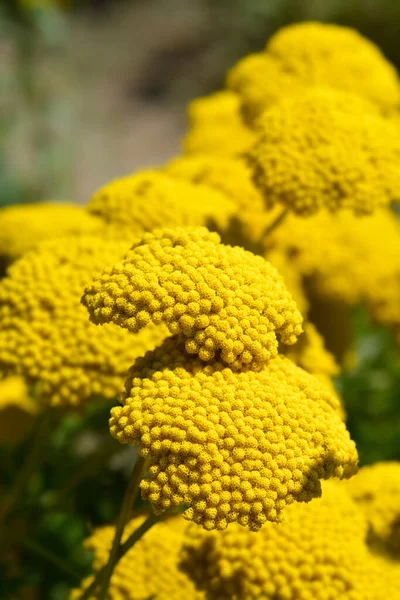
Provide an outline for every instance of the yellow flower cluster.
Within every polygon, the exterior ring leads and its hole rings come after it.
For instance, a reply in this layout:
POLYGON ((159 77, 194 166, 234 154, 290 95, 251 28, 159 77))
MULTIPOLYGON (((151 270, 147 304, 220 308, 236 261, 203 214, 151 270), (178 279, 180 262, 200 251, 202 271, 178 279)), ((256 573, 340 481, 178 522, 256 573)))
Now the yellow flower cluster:
POLYGON ((270 39, 264 52, 250 55, 241 60, 228 74, 227 86, 241 97, 243 112, 249 121, 253 121, 267 108, 286 96, 293 96, 311 87, 321 86, 355 93, 372 101, 384 111, 392 111, 400 105, 400 83, 395 69, 386 59, 375 45, 350 28, 311 22, 307 22, 288 26, 282 29, 270 39))
MULTIPOLYGON (((148 600, 153 597, 159 600, 200 600, 204 599, 204 594, 196 590, 194 584, 179 568, 179 555, 183 540, 186 525, 180 517, 174 517, 157 524, 157 527, 148 531, 134 547, 126 553, 116 566, 111 579, 108 598, 112 600, 148 600)), ((94 570, 97 571, 106 564, 115 532, 115 527, 107 526, 96 529, 92 536, 85 541, 85 547, 94 553, 94 570)), ((126 525, 122 541, 126 540, 144 521, 144 517, 135 517, 126 525)), ((70 600, 79 600, 82 593, 92 583, 93 577, 84 580, 80 590, 74 590, 70 596, 70 600)), ((92 596, 93 600, 98 597, 92 596)))
POLYGON ((243 123, 240 110, 240 97, 231 91, 224 90, 205 97, 198 98, 190 103, 188 109, 189 129, 183 141, 184 152, 190 154, 205 154, 210 153, 223 156, 230 156, 247 151, 255 140, 255 134, 243 123))
POLYGON ((150 500, 157 515, 173 506, 187 505, 184 517, 208 529, 225 529, 229 523, 236 522, 257 531, 267 521, 279 520, 281 511, 294 501, 307 501, 320 494, 320 479, 351 476, 356 472, 357 456, 355 448, 338 414, 338 402, 316 379, 282 356, 271 361, 260 371, 246 370, 234 371, 215 361, 207 366, 186 354, 173 337, 142 359, 138 359, 131 370, 122 401, 123 407, 113 407, 110 423, 111 434, 122 443, 140 444, 140 453, 149 460, 149 478, 141 481, 142 497, 150 500))
POLYGON ((400 462, 387 462, 385 463, 377 463, 372 466, 363 467, 355 479, 347 483, 347 490, 363 511, 370 527, 369 544, 378 551, 386 552, 394 558, 400 559, 400 462))
MULTIPOLYGON (((358 218, 349 211, 341 211, 333 215, 324 210, 306 219, 290 214, 285 220, 266 240, 268 248, 266 256, 286 277, 286 273, 272 256, 283 254, 286 258, 288 271, 307 278, 312 285, 313 291, 322 297, 333 300, 339 300, 351 305, 362 301, 367 303, 372 315, 377 322, 394 327, 400 333, 399 305, 400 301, 400 226, 396 215, 389 210, 379 210, 372 215, 358 218)), ((300 293, 289 287, 297 301, 300 293)))
POLYGON ((85 285, 106 266, 118 260, 127 248, 125 242, 105 241, 98 237, 76 236, 43 242, 16 262, 9 268, 8 276, 0 282, 0 371, 22 375, 29 384, 36 384, 39 396, 51 404, 76 405, 93 395, 112 397, 121 391, 127 370, 137 356, 157 345, 165 336, 165 330, 152 328, 138 336, 131 336, 125 331, 113 325, 98 328, 89 321, 87 312, 79 301, 85 285))
POLYGON ((314 500, 308 505, 293 505, 287 508, 285 522, 280 524, 268 523, 259 533, 253 533, 234 525, 226 531, 206 533, 193 526, 186 533, 183 550, 183 567, 200 589, 205 589, 206 597, 230 600, 383 600, 400 598, 400 567, 385 561, 371 553, 366 543, 367 533, 367 523, 362 513, 339 483, 328 482, 323 485, 323 498, 314 500))
POLYGON ((165 323, 172 334, 182 334, 185 339, 185 349, 190 354, 197 354, 204 362, 219 357, 234 368, 250 365, 257 368, 277 354, 278 339, 285 344, 293 344, 302 330, 302 318, 282 279, 275 269, 261 257, 256 256, 240 248, 222 245, 219 236, 203 228, 178 228, 157 230, 143 236, 140 242, 135 243, 122 261, 108 270, 84 292, 83 301, 88 308, 94 323, 115 323, 135 333, 151 322, 155 324, 165 323))
MULTIPOLYGON (((167 163, 165 170, 175 177, 186 179, 194 183, 204 184, 224 194, 235 203, 235 220, 241 227, 242 232, 236 232, 233 226, 230 232, 223 231, 224 241, 229 233, 236 234, 242 233, 251 242, 256 242, 260 240, 263 231, 271 221, 271 214, 266 212, 262 194, 256 187, 252 179, 252 171, 245 161, 236 156, 213 156, 211 161, 209 156, 205 154, 194 154, 180 156, 167 163)), ((240 243, 240 238, 232 240, 240 243)))
POLYGON ((20 442, 28 432, 38 411, 38 407, 35 403, 29 396, 24 382, 22 378, 15 376, 11 376, 4 379, 0 380, 0 444, 20 442))
POLYGON ((9 262, 17 258, 43 240, 54 239, 64 236, 81 234, 86 235, 96 234, 103 226, 102 222, 77 205, 62 203, 39 203, 35 204, 10 206, 0 209, 0 260, 9 262))
POLYGON ((104 220, 120 239, 122 234, 130 238, 146 231, 150 231, 158 227, 181 226, 213 225, 219 229, 224 230, 228 225, 231 218, 235 213, 235 205, 228 197, 204 185, 195 185, 188 181, 173 177, 169 174, 154 170, 145 170, 132 175, 115 180, 104 186, 94 194, 88 205, 88 211, 104 220))
POLYGON ((249 155, 256 183, 263 192, 267 208, 280 204, 301 215, 310 215, 325 207, 334 212, 342 208, 350 208, 357 214, 368 214, 400 196, 400 172, 398 168, 400 157, 400 145, 397 127, 390 121, 380 116, 373 105, 362 98, 352 94, 319 88, 315 88, 293 98, 284 99, 275 106, 264 112, 257 125, 259 137, 249 155))

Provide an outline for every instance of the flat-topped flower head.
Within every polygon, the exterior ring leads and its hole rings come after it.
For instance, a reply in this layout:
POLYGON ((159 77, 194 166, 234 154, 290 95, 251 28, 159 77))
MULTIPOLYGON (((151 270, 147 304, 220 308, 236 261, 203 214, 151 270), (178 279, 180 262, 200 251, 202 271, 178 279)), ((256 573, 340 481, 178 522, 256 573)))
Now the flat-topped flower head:
POLYGON ((255 140, 255 135, 244 123, 241 116, 241 106, 240 97, 231 91, 224 90, 193 100, 188 107, 189 128, 182 142, 184 153, 193 154, 201 153, 224 156, 233 156, 248 150, 255 140))
MULTIPOLYGON (((262 193, 255 185, 252 178, 252 170, 245 160, 237 156, 219 156, 200 154, 182 155, 172 160, 166 164, 165 169, 172 176, 186 179, 194 183, 204 184, 224 194, 235 203, 235 212, 234 219, 242 228, 241 232, 251 241, 258 242, 271 219, 270 213, 266 212, 262 193)), ((234 226, 231 233, 235 234, 234 226)))
POLYGON ((56 239, 63 236, 74 235, 94 235, 104 227, 102 221, 89 214, 81 206, 65 203, 36 203, 38 204, 19 205, 0 208, 0 259, 10 262, 32 248, 39 242, 49 239, 56 239))
POLYGON ((235 213, 235 205, 227 196, 204 185, 197 185, 162 172, 148 169, 123 178, 112 181, 104 186, 94 194, 88 205, 88 211, 104 220, 119 238, 124 234, 132 237, 159 227, 189 226, 206 225, 212 222, 219 229, 223 230, 228 224, 231 218, 235 213))
POLYGON ((395 68, 383 55, 377 46, 350 28, 313 22, 290 25, 279 30, 268 42, 264 52, 250 54, 239 61, 228 73, 226 86, 240 97, 242 112, 247 122, 254 124, 262 112, 285 97, 293 97, 313 87, 327 87, 357 94, 371 101, 383 112, 392 112, 400 105, 400 82, 395 68))
POLYGON ((365 515, 370 528, 369 541, 372 548, 388 553, 393 558, 400 559, 400 462, 383 462, 363 467, 353 482, 348 482, 346 488, 365 515))
POLYGON ((38 405, 29 396, 28 391, 23 379, 17 376, 11 376, 0 380, 0 446, 5 442, 10 443, 18 443, 23 439, 30 429, 34 419, 39 409, 38 405))
POLYGON ((294 504, 286 509, 284 523, 267 523, 260 532, 253 533, 235 525, 223 532, 205 532, 194 526, 190 527, 185 535, 182 557, 182 566, 200 589, 204 590, 207 598, 259 600, 373 600, 400 599, 400 567, 371 553, 366 542, 368 531, 367 523, 362 513, 339 483, 327 482, 323 485, 322 497, 304 505, 294 504))
MULTIPOLYGON (((184 538, 184 532, 187 526, 180 517, 173 517, 159 523, 149 531, 123 556, 114 569, 111 579, 108 594, 109 600, 147 600, 152 597, 161 600, 200 600, 204 598, 204 593, 196 589, 192 581, 179 567, 179 556, 184 538)), ((99 571, 107 562, 116 528, 110 525, 96 529, 92 535, 84 541, 86 549, 94 553, 94 572, 99 571)), ((127 523, 123 536, 123 542, 143 523, 144 517, 140 516, 134 518, 127 523)), ((80 600, 81 595, 93 581, 93 576, 83 580, 80 590, 72 590, 69 600, 80 600)), ((95 600, 97 595, 90 597, 95 600)))
POLYGON ((300 215, 311 215, 324 207, 332 212, 345 208, 353 210, 356 215, 368 214, 400 197, 400 139, 395 125, 379 115, 367 101, 354 95, 332 90, 315 88, 295 98, 283 100, 263 114, 258 123, 259 138, 249 155, 249 160, 253 169, 256 185, 262 190, 267 208, 280 204, 300 215))
POLYGON ((139 331, 149 323, 166 324, 171 334, 181 334, 185 340, 186 351, 206 362, 217 357, 234 368, 250 365, 254 368, 258 368, 277 354, 278 339, 285 344, 293 344, 302 330, 302 317, 276 269, 262 258, 240 248, 221 244, 219 236, 203 228, 160 229, 144 235, 141 240, 134 244, 123 260, 117 263, 87 287, 82 301, 87 307, 94 323, 114 323, 133 332, 139 331))
POLYGON ((43 242, 22 257, 9 268, 8 275, 0 282, 0 372, 22 375, 29 385, 35 384, 39 395, 44 401, 52 404, 77 405, 95 394, 111 398, 121 391, 128 369, 137 356, 154 347, 165 337, 165 329, 151 328, 136 337, 113 325, 99 329, 89 321, 87 312, 80 302, 83 289, 107 265, 114 264, 126 251, 126 242, 108 241, 96 237, 78 236, 43 242))
POLYGON ((338 401, 313 377, 282 356, 271 361, 260 371, 249 370, 235 371, 218 362, 207 365, 186 354, 175 338, 169 338, 156 350, 137 360, 130 372, 121 406, 111 409, 110 432, 119 442, 139 445, 139 453, 148 459, 148 478, 141 481, 142 497, 149 500, 157 514, 176 506, 187 506, 183 516, 207 529, 224 529, 233 521, 257 531, 267 521, 277 521, 285 507, 295 501, 306 502, 320 495, 320 480, 332 477, 350 477, 357 471, 357 455, 355 446, 338 414, 338 401))

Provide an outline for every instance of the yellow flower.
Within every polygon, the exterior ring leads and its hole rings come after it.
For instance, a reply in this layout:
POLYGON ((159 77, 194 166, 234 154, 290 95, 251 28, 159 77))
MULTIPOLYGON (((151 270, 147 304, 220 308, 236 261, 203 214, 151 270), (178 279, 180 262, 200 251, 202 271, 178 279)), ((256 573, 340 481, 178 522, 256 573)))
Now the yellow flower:
POLYGON ((371 530, 369 536, 369 543, 379 551, 387 552, 393 558, 400 559, 400 462, 383 462, 370 466, 366 466, 361 469, 354 481, 348 483, 346 488, 365 515, 371 530))
POLYGON ((29 431, 38 410, 38 406, 29 396, 23 379, 19 377, 13 376, 0 380, 0 443, 17 443, 21 441, 29 431))
MULTIPOLYGON (((175 177, 186 179, 194 183, 204 184, 223 193, 235 203, 234 219, 241 227, 243 235, 248 238, 247 246, 252 242, 258 242, 264 230, 271 221, 271 215, 265 211, 264 201, 261 192, 256 188, 252 179, 252 171, 243 159, 233 156, 211 156, 204 154, 181 155, 166 164, 165 171, 175 177)), ((230 232, 224 231, 223 235, 225 239, 230 232)), ((232 227, 232 234, 241 233, 235 231, 235 227, 232 227)), ((237 242, 241 241, 239 237, 237 242)))
POLYGON ((260 371, 249 370, 235 371, 217 362, 207 365, 187 355, 174 338, 169 338, 164 344, 135 363, 131 370, 121 407, 113 407, 110 422, 110 433, 121 443, 139 444, 140 454, 149 460, 149 478, 141 481, 142 497, 151 501, 156 514, 182 504, 187 506, 183 516, 207 529, 224 529, 233 521, 257 531, 267 521, 279 520, 281 511, 294 501, 306 502, 320 494, 320 479, 351 476, 356 472, 357 456, 355 446, 338 414, 338 402, 316 379, 281 356, 271 361, 260 371))
POLYGON ((228 72, 227 86, 239 95, 242 102, 242 110, 248 121, 254 122, 263 111, 286 96, 294 96, 311 87, 321 86, 355 93, 372 101, 384 112, 392 112, 400 103, 400 83, 395 69, 385 58, 378 47, 355 31, 349 28, 313 22, 291 25, 281 29, 267 43, 265 51, 247 56, 228 72))
POLYGON ((394 124, 380 116, 366 100, 351 94, 325 89, 315 88, 298 97, 281 101, 262 115, 257 126, 259 138, 249 155, 249 160, 254 172, 255 182, 263 192, 266 206, 270 208, 278 203, 301 215, 311 215, 324 207, 333 212, 343 208, 351 209, 358 215, 370 213, 400 196, 400 172, 398 166, 400 158, 400 142, 397 128, 394 124))
MULTIPOLYGON (((383 209, 360 219, 349 211, 340 211, 334 215, 324 211, 306 219, 290 214, 286 219, 266 240, 268 247, 266 257, 275 265, 271 253, 283 253, 292 269, 308 280, 314 294, 328 300, 344 302, 349 305, 365 302, 376 321, 387 326, 392 326, 400 332, 399 304, 400 300, 400 228, 397 216, 389 210, 383 209)), ((280 265, 276 264, 277 268, 281 269, 280 265)))
POLYGON ((262 258, 240 248, 222 245, 219 236, 204 228, 160 229, 145 235, 134 244, 123 260, 104 272, 85 292, 82 302, 88 307, 93 323, 115 323, 133 332, 139 331, 151 322, 155 324, 166 323, 171 334, 181 334, 185 340, 185 348, 188 353, 198 355, 202 361, 209 361, 218 356, 234 368, 250 365, 257 368, 277 354, 278 337, 283 344, 294 344, 301 331, 302 317, 277 271, 262 258))
POLYGON ((366 542, 368 530, 366 521, 361 512, 339 483, 328 482, 323 485, 322 498, 305 505, 296 504, 286 508, 286 521, 280 524, 269 523, 259 532, 253 533, 235 525, 223 532, 204 532, 192 525, 186 534, 183 549, 183 567, 192 578, 199 588, 205 590, 206 597, 230 600, 383 600, 400 598, 400 567, 375 556, 369 549, 366 542))
MULTIPOLYGON (((154 528, 149 531, 127 552, 114 569, 109 588, 109 600, 147 600, 152 597, 161 600, 201 600, 205 594, 196 590, 192 582, 179 568, 179 555, 184 537, 185 524, 180 517, 174 517, 157 524, 154 528)), ((95 572, 101 569, 107 562, 116 527, 106 526, 97 529, 85 542, 85 547, 94 553, 94 568, 95 572)), ((124 531, 123 542, 143 523, 144 517, 137 517, 130 520, 124 531)), ((83 581, 80 590, 74 590, 70 596, 70 600, 79 600, 82 593, 93 580, 92 576, 83 581)))
POLYGON ((111 398, 121 391, 127 370, 137 356, 158 344, 165 336, 165 331, 153 327, 136 337, 113 325, 98 328, 89 321, 86 309, 80 303, 80 298, 85 285, 106 266, 115 262, 125 253, 126 242, 107 241, 94 237, 78 236, 43 242, 16 262, 9 268, 8 276, 0 282, 0 372, 22 375, 28 384, 36 384, 39 396, 51 404, 76 405, 96 394, 111 398))
POLYGON ((325 347, 323 338, 311 322, 304 323, 304 333, 300 336, 299 341, 285 352, 285 355, 302 368, 315 376, 322 375, 330 378, 339 373, 339 368, 333 356, 325 347))
POLYGON ((254 141, 255 137, 253 132, 243 123, 240 112, 240 97, 230 91, 225 90, 193 100, 188 106, 189 129, 183 140, 183 149, 185 153, 192 154, 202 153, 225 156, 232 156, 248 150, 254 141))
POLYGON ((114 231, 119 240, 122 235, 132 237, 155 228, 179 225, 205 225, 212 223, 222 230, 228 226, 230 219, 235 213, 235 205, 224 195, 204 185, 196 185, 171 176, 161 171, 151 170, 145 170, 108 183, 95 193, 88 205, 89 212, 103 219, 114 231))
POLYGON ((77 205, 62 203, 37 203, 39 204, 19 205, 0 208, 0 260, 8 262, 14 260, 43 240, 56 239, 62 236, 83 234, 87 235, 96 234, 103 226, 102 222, 77 205))

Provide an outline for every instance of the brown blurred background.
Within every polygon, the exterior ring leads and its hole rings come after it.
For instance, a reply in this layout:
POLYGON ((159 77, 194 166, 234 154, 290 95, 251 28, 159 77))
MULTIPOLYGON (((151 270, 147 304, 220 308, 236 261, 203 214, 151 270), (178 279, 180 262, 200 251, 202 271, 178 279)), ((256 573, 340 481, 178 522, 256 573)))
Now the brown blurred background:
POLYGON ((94 190, 105 182, 144 166, 156 165, 178 152, 180 138, 185 126, 185 106, 190 99, 216 89, 222 85, 226 69, 244 54, 262 48, 267 38, 282 25, 299 20, 321 20, 354 26, 379 44, 387 56, 397 65, 400 61, 400 2, 396 0, 90 0, 63 1, 39 0, 1 0, 0 5, 0 109, 1 113, 0 182, 0 204, 51 199, 85 202, 94 190))

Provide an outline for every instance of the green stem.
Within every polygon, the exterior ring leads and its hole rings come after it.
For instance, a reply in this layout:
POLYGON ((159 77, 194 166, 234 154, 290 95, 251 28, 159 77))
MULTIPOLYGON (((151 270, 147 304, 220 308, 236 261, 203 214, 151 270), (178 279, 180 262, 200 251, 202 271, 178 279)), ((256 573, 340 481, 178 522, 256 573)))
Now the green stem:
POLYGON ((267 237, 284 221, 287 216, 289 212, 289 208, 284 208, 282 212, 278 215, 274 221, 266 227, 261 236, 261 240, 265 239, 267 237))
POLYGON ((117 561, 118 553, 121 540, 126 523, 128 519, 134 503, 139 491, 139 485, 142 478, 145 467, 145 459, 139 456, 134 468, 125 494, 115 532, 115 534, 108 562, 105 569, 101 584, 101 588, 98 596, 98 600, 106 600, 110 581, 114 567, 117 561))
MULTIPOLYGON (((114 564, 114 568, 123 557, 143 536, 154 524, 164 518, 151 513, 138 529, 136 529, 122 545, 119 545, 114 564)), ((85 591, 79 600, 87 600, 92 597, 99 585, 104 585, 106 573, 107 565, 96 574, 95 578, 89 587, 85 591)))
POLYGON ((6 498, 1 507, 0 514, 0 531, 6 519, 9 514, 18 503, 26 488, 33 474, 37 469, 41 462, 44 456, 48 441, 48 435, 53 422, 54 410, 48 410, 41 418, 33 435, 32 444, 27 453, 27 457, 25 462, 18 474, 15 480, 12 488, 9 494, 6 498))
POLYGON ((22 544, 23 548, 41 557, 46 560, 53 565, 59 570, 63 572, 69 576, 73 578, 78 582, 81 580, 81 576, 75 572, 67 563, 40 545, 35 542, 25 539, 22 544))

